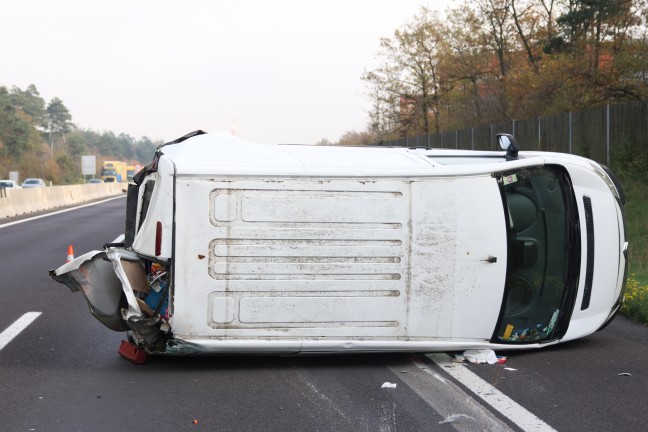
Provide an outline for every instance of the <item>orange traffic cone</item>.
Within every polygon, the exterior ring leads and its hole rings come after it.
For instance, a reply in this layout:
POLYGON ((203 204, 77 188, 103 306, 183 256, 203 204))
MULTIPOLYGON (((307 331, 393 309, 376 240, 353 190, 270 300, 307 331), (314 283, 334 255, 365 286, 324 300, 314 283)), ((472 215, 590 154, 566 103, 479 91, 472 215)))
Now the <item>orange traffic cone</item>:
POLYGON ((73 260, 74 260, 74 250, 72 245, 68 245, 67 254, 67 261, 65 262, 69 262, 73 260))

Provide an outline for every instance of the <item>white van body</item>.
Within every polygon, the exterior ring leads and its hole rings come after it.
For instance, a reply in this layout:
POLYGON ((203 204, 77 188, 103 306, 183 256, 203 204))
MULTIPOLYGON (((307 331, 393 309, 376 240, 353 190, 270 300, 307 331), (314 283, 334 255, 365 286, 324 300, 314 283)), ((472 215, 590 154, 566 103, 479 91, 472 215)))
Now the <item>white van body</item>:
POLYGON ((225 134, 196 134, 160 147, 154 162, 145 168, 130 192, 126 244, 91 252, 50 273, 54 279, 84 293, 94 315, 114 330, 130 330, 137 347, 150 353, 312 353, 378 351, 442 351, 481 348, 506 349, 535 348, 585 336, 609 323, 623 300, 627 249, 620 188, 601 166, 584 158, 563 154, 520 152, 517 158, 506 158, 504 153, 398 148, 272 145, 253 143, 225 134), (153 287, 151 264, 165 277, 164 307, 146 311, 142 298, 153 287))

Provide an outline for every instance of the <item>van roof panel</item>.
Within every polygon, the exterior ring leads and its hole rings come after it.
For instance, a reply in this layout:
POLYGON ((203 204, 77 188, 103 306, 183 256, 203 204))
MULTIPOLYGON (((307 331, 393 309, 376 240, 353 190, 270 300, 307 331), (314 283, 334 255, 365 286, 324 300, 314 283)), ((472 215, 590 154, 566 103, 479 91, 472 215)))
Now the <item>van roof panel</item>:
POLYGON ((409 153, 406 148, 392 148, 298 145, 263 144, 245 140, 226 133, 214 133, 195 136, 176 144, 164 146, 160 151, 175 163, 178 174, 226 174, 230 171, 237 174, 262 174, 305 175, 326 173, 335 174, 361 175, 370 172, 384 174, 388 172, 400 173, 423 169, 427 172, 434 167, 432 163, 413 153, 409 153))

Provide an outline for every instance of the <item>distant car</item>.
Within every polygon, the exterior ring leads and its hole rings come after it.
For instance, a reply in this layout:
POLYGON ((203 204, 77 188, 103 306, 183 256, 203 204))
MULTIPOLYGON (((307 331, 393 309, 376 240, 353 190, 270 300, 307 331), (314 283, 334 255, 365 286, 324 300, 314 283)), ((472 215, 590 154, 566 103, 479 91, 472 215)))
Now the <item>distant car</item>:
POLYGON ((87 184, 97 184, 102 183, 104 182, 100 179, 92 178, 94 179, 89 179, 87 182, 87 184))
POLYGON ((24 188, 45 187, 46 185, 44 181, 42 179, 38 178, 28 178, 22 183, 22 187, 24 188))
POLYGON ((11 180, 0 180, 0 188, 12 189, 16 189, 21 187, 15 181, 11 180))

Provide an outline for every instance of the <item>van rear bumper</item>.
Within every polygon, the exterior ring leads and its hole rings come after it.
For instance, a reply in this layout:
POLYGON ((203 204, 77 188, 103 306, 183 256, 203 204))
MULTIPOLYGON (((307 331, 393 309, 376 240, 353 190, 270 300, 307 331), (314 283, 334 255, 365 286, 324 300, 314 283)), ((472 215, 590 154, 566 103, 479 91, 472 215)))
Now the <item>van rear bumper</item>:
POLYGON ((143 264, 138 255, 122 248, 108 248, 102 251, 92 251, 73 260, 54 270, 50 270, 49 274, 52 279, 67 286, 72 292, 79 291, 83 294, 92 315, 105 326, 116 331, 129 331, 138 346, 149 351, 164 350, 164 333, 161 329, 163 322, 161 317, 153 313, 150 307, 141 299, 149 288, 143 264))

